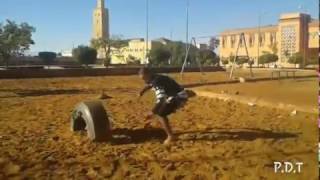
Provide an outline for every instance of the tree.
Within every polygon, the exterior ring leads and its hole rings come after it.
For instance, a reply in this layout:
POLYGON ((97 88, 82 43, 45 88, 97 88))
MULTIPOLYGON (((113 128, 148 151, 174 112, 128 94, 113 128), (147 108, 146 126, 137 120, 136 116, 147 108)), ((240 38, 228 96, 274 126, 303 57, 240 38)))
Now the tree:
POLYGON ((163 65, 167 65, 169 64, 169 60, 171 56, 171 52, 164 46, 160 46, 158 47, 152 48, 149 55, 150 61, 149 61, 151 65, 155 65, 158 66, 163 65))
POLYGON ((222 58, 221 61, 223 65, 227 65, 229 63, 228 58, 222 58))
POLYGON ((229 56, 228 60, 230 61, 228 62, 234 63, 235 59, 235 56, 231 53, 229 56))
POLYGON ((127 64, 130 65, 140 65, 141 63, 141 61, 133 56, 131 55, 129 55, 127 59, 127 64))
POLYGON ((21 56, 27 50, 29 50, 30 46, 31 45, 35 43, 32 39, 32 33, 35 32, 35 28, 26 23, 17 24, 13 21, 7 20, 5 25, 0 25, 0 59, 1 59, 5 62, 6 66, 7 67, 8 67, 10 58, 13 56, 21 56))
POLYGON ((296 53, 289 57, 288 62, 289 63, 291 64, 295 64, 295 67, 298 63, 300 66, 303 62, 303 58, 302 54, 298 52, 299 53, 296 53))
POLYGON ((111 48, 114 48, 119 49, 128 45, 128 40, 122 40, 121 36, 113 36, 109 39, 105 39, 101 38, 97 39, 92 39, 91 42, 91 46, 97 50, 103 49, 105 57, 104 64, 104 65, 108 67, 111 63, 111 48))
POLYGON ((103 64, 108 67, 110 64, 111 59, 110 56, 110 51, 111 47, 109 41, 106 39, 101 38, 97 39, 92 39, 91 42, 91 46, 97 50, 97 51, 101 49, 103 49, 105 57, 103 64))
POLYGON ((45 64, 49 66, 50 65, 53 63, 57 56, 58 55, 54 52, 39 52, 38 57, 39 55, 39 57, 44 63, 45 64))
POLYGON ((96 62, 97 58, 97 53, 96 49, 87 46, 83 46, 81 45, 76 48, 72 50, 72 54, 73 56, 78 62, 87 66, 90 64, 94 64, 96 62))
POLYGON ((246 57, 237 57, 236 60, 236 64, 241 65, 242 65, 249 62, 249 59, 246 57))
POLYGON ((319 59, 316 57, 310 57, 308 60, 306 65, 315 65, 319 64, 319 59))
POLYGON ((220 43, 219 39, 218 39, 214 37, 212 37, 209 41, 209 49, 213 51, 218 47, 220 43))
POLYGON ((182 42, 179 41, 175 42, 169 42, 167 45, 167 49, 170 50, 172 57, 171 55, 170 61, 171 59, 170 65, 177 66, 181 66, 183 64, 185 55, 185 44, 182 42))
POLYGON ((199 51, 197 56, 202 66, 203 65, 217 65, 215 64, 219 63, 217 56, 213 51, 209 50, 202 50, 200 51, 199 51))
POLYGON ((279 61, 278 60, 278 56, 275 54, 267 53, 265 53, 259 57, 259 64, 267 64, 271 63, 279 61))

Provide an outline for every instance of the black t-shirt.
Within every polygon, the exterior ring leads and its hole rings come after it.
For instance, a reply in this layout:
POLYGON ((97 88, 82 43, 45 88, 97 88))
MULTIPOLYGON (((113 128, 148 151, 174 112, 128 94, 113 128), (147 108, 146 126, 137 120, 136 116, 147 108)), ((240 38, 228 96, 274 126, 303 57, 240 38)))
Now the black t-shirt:
POLYGON ((153 89, 155 92, 157 100, 160 101, 160 99, 165 98, 172 96, 177 96, 178 93, 184 90, 184 88, 179 85, 176 81, 167 76, 155 74, 156 75, 153 75, 149 84, 153 89))

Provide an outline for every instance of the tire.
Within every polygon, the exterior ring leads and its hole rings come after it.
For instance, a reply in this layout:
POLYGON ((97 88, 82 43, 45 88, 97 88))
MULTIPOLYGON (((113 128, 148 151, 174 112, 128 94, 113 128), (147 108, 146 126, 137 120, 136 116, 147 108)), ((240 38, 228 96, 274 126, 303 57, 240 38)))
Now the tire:
POLYGON ((71 122, 71 129, 72 131, 76 131, 87 130, 87 134, 89 139, 97 142, 106 141, 110 139, 111 135, 111 128, 110 121, 109 121, 107 113, 104 108, 101 102, 99 101, 88 101, 86 102, 82 102, 76 106, 76 107, 72 113, 71 122))

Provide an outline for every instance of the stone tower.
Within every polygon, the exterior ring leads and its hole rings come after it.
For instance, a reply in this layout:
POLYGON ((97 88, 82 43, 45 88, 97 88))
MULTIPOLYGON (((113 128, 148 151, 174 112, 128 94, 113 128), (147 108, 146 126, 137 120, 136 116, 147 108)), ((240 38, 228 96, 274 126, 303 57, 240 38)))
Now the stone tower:
POLYGON ((109 37, 109 13, 107 8, 105 8, 105 4, 104 0, 97 0, 97 6, 94 11, 93 16, 93 39, 100 39, 98 38, 108 39, 109 37))

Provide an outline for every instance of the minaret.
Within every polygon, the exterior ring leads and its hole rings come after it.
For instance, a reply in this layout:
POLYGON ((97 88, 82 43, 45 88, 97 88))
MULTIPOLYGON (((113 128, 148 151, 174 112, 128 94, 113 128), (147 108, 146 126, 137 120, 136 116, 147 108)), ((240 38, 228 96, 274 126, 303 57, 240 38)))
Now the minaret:
POLYGON ((94 11, 93 16, 93 39, 100 39, 98 38, 108 39, 109 37, 109 15, 108 10, 109 9, 105 8, 105 4, 104 0, 97 0, 97 6, 94 11))

